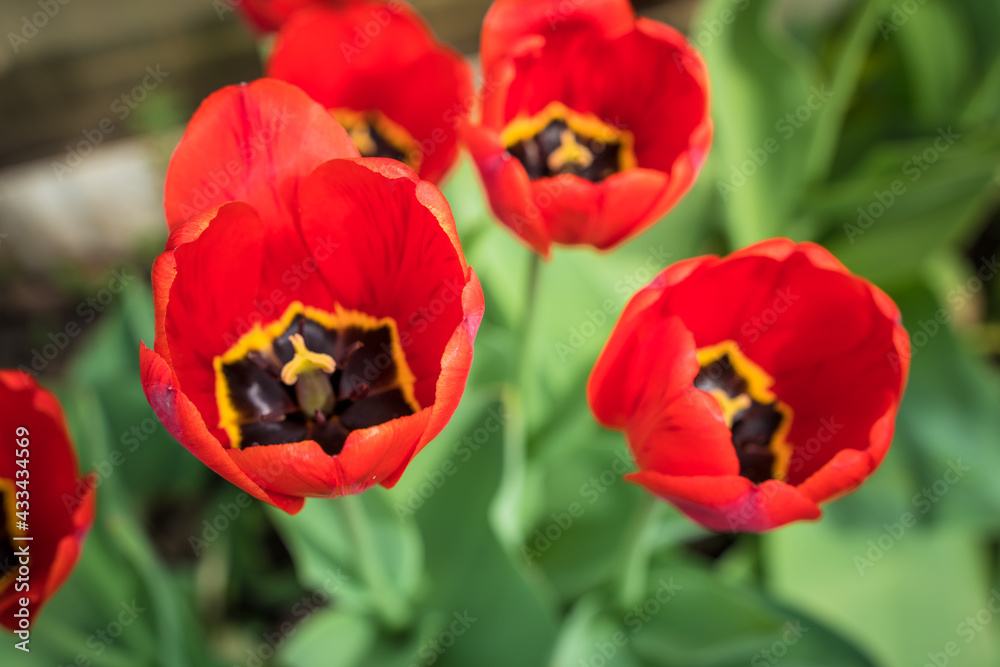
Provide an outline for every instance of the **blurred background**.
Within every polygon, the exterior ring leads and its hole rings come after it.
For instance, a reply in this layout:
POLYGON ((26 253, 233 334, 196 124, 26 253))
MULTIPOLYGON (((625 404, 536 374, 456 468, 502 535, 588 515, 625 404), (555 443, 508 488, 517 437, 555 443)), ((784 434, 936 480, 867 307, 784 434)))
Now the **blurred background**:
MULTIPOLYGON (((1000 4, 993 0, 690 0, 636 2, 638 11, 683 30, 707 58, 717 138, 699 182, 674 212, 641 237, 608 255, 563 249, 541 269, 539 301, 528 311, 528 253, 492 221, 466 159, 444 186, 468 257, 485 286, 487 310, 465 399, 448 429, 415 460, 397 487, 334 501, 311 500, 294 520, 252 501, 191 457, 165 433, 146 403, 138 379, 138 340, 153 343, 149 269, 166 238, 161 185, 170 154, 198 102, 218 87, 260 77, 262 49, 229 0, 3 0, 0 17, 0 367, 27 367, 64 400, 84 469, 97 471, 99 516, 74 576, 36 621, 30 656, 13 650, 13 638, 0 642, 2 664, 142 667, 500 665, 621 666, 842 665, 991 667, 1000 661, 1000 521, 1000 142, 1000 4), (628 457, 620 435, 600 430, 588 412, 582 387, 625 300, 665 265, 693 255, 726 252, 771 235, 821 242, 855 271, 887 290, 900 305, 913 347, 912 372, 893 447, 883 466, 859 492, 829 506, 824 520, 759 536, 710 535, 620 479, 628 457), (39 27, 29 24, 42 5, 58 9, 39 27)), ((440 38, 475 59, 485 0, 416 0, 440 38)))

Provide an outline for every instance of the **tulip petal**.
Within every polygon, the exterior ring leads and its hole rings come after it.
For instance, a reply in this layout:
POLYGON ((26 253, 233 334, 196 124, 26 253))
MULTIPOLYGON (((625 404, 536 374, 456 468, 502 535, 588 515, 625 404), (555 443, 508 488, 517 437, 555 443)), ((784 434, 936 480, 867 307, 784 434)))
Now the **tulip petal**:
POLYGON ((822 514, 820 508, 796 488, 782 482, 772 480, 756 486, 748 479, 738 476, 674 476, 648 471, 641 471, 626 476, 627 480, 643 487, 652 493, 670 502, 695 521, 712 530, 723 532, 763 532, 799 520, 817 520, 822 514))
POLYGON ((197 458, 223 477, 251 495, 291 514, 299 512, 304 504, 303 499, 263 488, 256 483, 236 464, 218 439, 210 433, 197 409, 184 393, 178 391, 176 381, 170 368, 160 355, 140 344, 140 359, 142 383, 148 400, 157 416, 171 435, 197 458))
POLYGON ((293 220, 297 210, 297 191, 299 182, 322 162, 339 157, 357 157, 357 150, 344 129, 318 104, 296 87, 277 80, 263 79, 247 84, 227 87, 208 97, 197 110, 171 160, 166 177, 165 198, 166 217, 171 230, 197 214, 232 201, 243 201, 252 205, 264 221, 293 220))

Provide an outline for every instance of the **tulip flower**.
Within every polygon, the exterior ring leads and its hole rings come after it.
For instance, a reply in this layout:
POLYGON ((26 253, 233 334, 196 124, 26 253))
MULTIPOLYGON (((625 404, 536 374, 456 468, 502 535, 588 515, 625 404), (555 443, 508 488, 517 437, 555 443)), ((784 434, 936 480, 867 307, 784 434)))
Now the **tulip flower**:
POLYGON ((171 235, 153 270, 156 323, 155 351, 141 348, 142 379, 146 394, 159 419, 181 444, 220 475, 257 497, 294 514, 308 496, 331 497, 359 493, 376 484, 392 487, 411 460, 448 422, 462 395, 472 359, 472 346, 483 312, 483 293, 474 272, 465 262, 449 206, 439 190, 396 160, 360 157, 347 133, 322 106, 288 83, 267 79, 224 89, 208 98, 193 118, 168 167, 165 204, 171 235))
POLYGON ((481 119, 463 132, 496 216, 527 245, 546 258, 553 243, 609 249, 641 232, 665 215, 693 184, 707 156, 712 136, 707 72, 702 59, 682 35, 666 25, 634 16, 628 0, 592 0, 569 4, 556 0, 497 0, 484 21, 481 49, 484 72, 481 119))
POLYGON ((888 451, 909 368, 909 343, 896 306, 882 291, 848 271, 823 247, 780 239, 759 243, 722 259, 712 256, 686 260, 667 268, 629 301, 589 379, 587 398, 599 423, 623 431, 639 470, 626 478, 674 505, 692 519, 715 531, 766 531, 794 521, 819 519, 822 503, 855 490, 876 470, 888 451))
POLYGON ((402 2, 372 2, 336 8, 319 6, 297 13, 281 30, 267 68, 268 75, 297 85, 325 107, 348 131, 363 157, 387 157, 403 161, 427 181, 440 182, 458 159, 458 129, 465 123, 474 99, 471 68, 460 54, 438 42, 418 14, 402 2))
POLYGON ((0 370, 0 429, 5 443, 0 465, 0 623, 12 632, 28 630, 45 604, 70 576, 81 554, 83 543, 95 517, 94 479, 80 476, 75 452, 60 405, 55 397, 22 371, 0 370))

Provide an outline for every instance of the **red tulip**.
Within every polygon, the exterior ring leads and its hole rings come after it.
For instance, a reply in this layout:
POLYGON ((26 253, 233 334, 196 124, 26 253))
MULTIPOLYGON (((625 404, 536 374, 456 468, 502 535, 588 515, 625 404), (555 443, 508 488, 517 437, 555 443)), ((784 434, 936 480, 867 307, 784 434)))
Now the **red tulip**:
POLYGON ((418 172, 422 179, 440 183, 458 157, 458 130, 466 121, 474 97, 471 68, 461 55, 438 42, 418 14, 400 1, 350 5, 342 8, 317 7, 300 12, 282 28, 268 66, 268 75, 297 85, 325 107, 346 127, 363 156, 397 158, 418 172))
POLYGON ((542 256, 548 256, 553 243, 609 249, 644 230, 668 212, 692 186, 707 155, 712 136, 707 72, 699 54, 671 27, 645 19, 636 19, 627 0, 585 0, 574 4, 557 0, 497 0, 485 20, 481 47, 485 78, 481 121, 463 133, 480 173, 493 210, 502 223, 542 256))
POLYGON ((0 429, 5 445, 0 464, 0 622, 10 631, 27 631, 43 606, 68 578, 80 556, 82 545, 94 519, 95 503, 92 478, 80 478, 76 456, 58 399, 41 387, 27 374, 20 371, 0 370, 0 429))
POLYGON ((639 470, 626 478, 678 507, 692 519, 715 531, 764 531, 798 520, 820 518, 820 504, 855 490, 878 467, 888 450, 909 367, 909 343, 896 306, 881 290, 849 272, 823 247, 780 239, 757 244, 722 259, 712 256, 685 260, 666 269, 628 303, 594 369, 588 385, 588 400, 598 421, 610 428, 623 430, 639 470))
POLYGON ((397 161, 359 157, 349 137, 324 108, 287 83, 266 79, 244 86, 226 88, 207 99, 191 121, 167 171, 166 210, 172 232, 165 252, 156 261, 153 269, 156 322, 155 351, 141 348, 143 386, 156 413, 173 437, 216 472, 253 495, 292 513, 300 509, 306 496, 331 497, 361 492, 377 483, 391 488, 413 457, 445 426, 459 402, 471 363, 473 341, 483 313, 483 296, 477 277, 465 261, 448 204, 438 189, 397 161), (202 212, 184 219, 196 200, 202 212))
POLYGON ((255 30, 262 33, 272 32, 277 30, 296 13, 304 9, 314 6, 329 6, 334 7, 362 3, 366 0, 220 0, 229 5, 236 5, 255 30))

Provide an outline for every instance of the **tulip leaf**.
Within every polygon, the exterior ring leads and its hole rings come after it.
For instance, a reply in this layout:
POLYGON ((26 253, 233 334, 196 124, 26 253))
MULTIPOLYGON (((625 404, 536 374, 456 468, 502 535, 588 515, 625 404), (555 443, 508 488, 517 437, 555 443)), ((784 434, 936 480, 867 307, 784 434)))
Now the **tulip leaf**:
POLYGON ((448 460, 460 468, 426 496, 412 520, 419 525, 425 541, 429 596, 423 613, 433 623, 430 638, 422 643, 420 651, 435 653, 436 664, 448 666, 473 664, 490 655, 502 655, 513 664, 542 664, 554 641, 556 629, 555 616, 546 599, 511 561, 492 526, 490 515, 500 489, 503 470, 504 434, 493 428, 499 416, 505 430, 509 426, 502 405, 494 401, 471 411, 442 434, 443 441, 457 443, 448 460), (440 654, 435 652, 433 643, 443 638, 455 644, 440 654))
POLYGON ((826 622, 871 652, 881 666, 898 667, 926 664, 932 654, 944 655, 951 645, 960 651, 961 659, 947 664, 966 665, 996 664, 1000 656, 996 625, 981 633, 974 633, 962 622, 985 608, 990 596, 987 562, 970 532, 945 527, 933 530, 921 525, 907 527, 906 515, 902 515, 878 530, 847 528, 830 521, 789 527, 767 537, 769 587, 776 596, 826 622))
POLYGON ((290 667, 307 667, 320 664, 330 667, 359 667, 366 664, 365 658, 372 649, 376 638, 375 630, 368 619, 335 609, 329 609, 314 613, 297 628, 294 635, 289 638, 288 645, 282 649, 281 662, 290 667))
POLYGON ((916 11, 909 13, 897 7, 888 20, 899 22, 899 30, 886 33, 887 38, 896 40, 903 54, 911 89, 916 97, 915 113, 919 121, 929 126, 947 122, 953 117, 956 99, 964 97, 968 81, 967 77, 972 73, 972 45, 964 33, 958 6, 948 3, 926 3, 916 11), (925 47, 930 41, 935 45, 933 51, 925 47))
POLYGON ((420 582, 422 567, 420 537, 414 526, 398 523, 386 496, 376 489, 362 495, 331 499, 315 499, 308 501, 303 511, 293 517, 278 510, 271 510, 271 515, 295 560, 297 572, 304 585, 316 589, 335 587, 332 595, 351 607, 358 613, 371 613, 390 627, 403 627, 412 620, 413 597, 420 582))
POLYGON ((727 233, 735 247, 770 237, 787 233, 799 195, 805 184, 807 156, 817 133, 816 113, 830 100, 828 92, 817 87, 822 82, 780 25, 769 19, 777 3, 767 0, 735 4, 731 0, 710 0, 700 5, 695 21, 696 25, 717 26, 710 38, 700 44, 712 81, 713 113, 716 129, 710 164, 702 178, 711 181, 721 199, 727 233))

